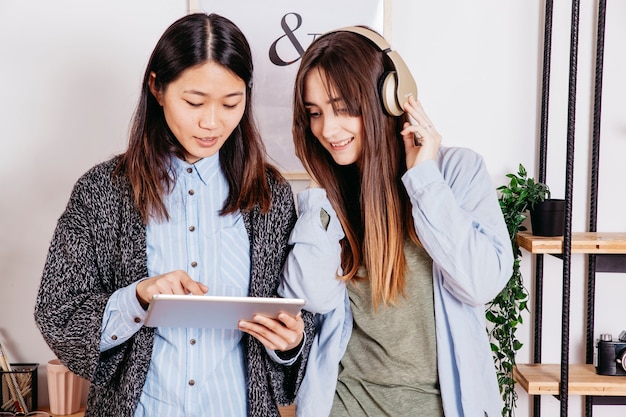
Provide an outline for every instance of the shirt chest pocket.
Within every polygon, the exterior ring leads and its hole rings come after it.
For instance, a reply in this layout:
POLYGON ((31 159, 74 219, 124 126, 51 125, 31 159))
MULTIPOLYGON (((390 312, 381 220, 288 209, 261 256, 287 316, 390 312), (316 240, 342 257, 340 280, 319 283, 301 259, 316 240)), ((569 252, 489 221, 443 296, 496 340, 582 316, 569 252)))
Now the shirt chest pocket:
MULTIPOLYGON (((248 294, 250 275, 250 245, 247 233, 241 225, 236 224, 231 227, 224 227, 207 237, 212 242, 207 247, 208 251, 205 255, 210 277, 207 285, 217 288, 219 287, 230 293, 222 295, 244 296, 248 294)), ((216 295, 213 291, 209 290, 210 293, 216 295)))

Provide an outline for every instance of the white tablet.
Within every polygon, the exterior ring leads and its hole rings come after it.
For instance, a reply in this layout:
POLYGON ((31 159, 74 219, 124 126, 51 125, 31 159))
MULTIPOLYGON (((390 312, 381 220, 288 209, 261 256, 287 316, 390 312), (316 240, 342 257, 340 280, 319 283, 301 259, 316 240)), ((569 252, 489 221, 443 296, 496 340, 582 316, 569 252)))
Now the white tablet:
POLYGON ((144 325, 150 327, 175 327, 200 328, 237 329, 239 320, 251 320, 255 314, 260 314, 275 318, 281 312, 285 312, 295 316, 305 304, 303 299, 285 298, 275 298, 193 295, 158 294, 153 296, 149 306, 147 315, 144 325))

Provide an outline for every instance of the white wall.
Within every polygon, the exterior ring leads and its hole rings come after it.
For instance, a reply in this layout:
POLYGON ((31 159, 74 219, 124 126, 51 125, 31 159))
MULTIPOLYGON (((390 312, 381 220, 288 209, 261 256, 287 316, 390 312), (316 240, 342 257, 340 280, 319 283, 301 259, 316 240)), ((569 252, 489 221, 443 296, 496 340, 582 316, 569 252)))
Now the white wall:
MULTIPOLYGON (((0 124, 3 128, 0 176, 0 340, 13 362, 45 362, 53 356, 35 327, 32 316, 36 293, 52 231, 76 180, 87 168, 125 149, 127 130, 147 58, 163 29, 186 12, 186 0, 115 0, 86 2, 78 0, 0 0, 0 78, 3 82, 0 98, 0 124)), ((484 155, 496 186, 506 183, 505 173, 514 171, 521 162, 534 174, 538 135, 544 2, 525 0, 392 0, 392 44, 402 54, 417 78, 420 97, 447 145, 469 146, 484 155)), ((626 57, 621 46, 626 40, 626 2, 608 2, 600 180, 599 231, 625 231, 620 165, 626 150, 626 121, 622 99, 626 94, 626 57)), ((585 231, 587 221, 587 180, 592 100, 595 33, 595 1, 581 0, 581 8, 576 143, 576 167, 574 205, 574 231, 585 231)), ((555 1, 548 180, 555 196, 563 196, 571 3, 564 1, 555 1)), ((560 297, 562 262, 546 256, 544 340, 544 362, 559 362, 561 311, 560 297)), ((602 274, 598 281, 597 332, 619 333, 626 326, 618 318, 624 317, 624 274, 602 274)), ((571 361, 584 363, 584 256, 573 256, 572 271, 571 361)), ((518 362, 530 362, 531 316, 519 332, 524 346, 518 362)), ((625 407, 594 407, 596 417, 624 416, 625 407)), ((518 417, 528 416, 533 403, 520 389, 518 417)), ((543 397, 543 415, 558 415, 558 403, 553 397, 543 397)), ((532 293, 531 256, 524 253, 523 270, 532 293)), ((570 416, 581 416, 581 398, 571 396, 570 416)), ((40 403, 47 403, 44 366, 40 368, 40 403)))
POLYGON ((33 313, 36 294, 49 243, 57 220, 67 202, 72 186, 79 176, 94 164, 124 150, 129 122, 135 106, 143 74, 149 55, 161 34, 170 23, 187 12, 185 0, 112 0, 87 2, 79 0, 2 0, 0 4, 0 77, 2 89, 0 96, 0 123, 2 127, 0 159, 0 340, 12 362, 36 362, 42 364, 39 369, 39 403, 47 405, 46 362, 54 357, 34 324, 33 313))

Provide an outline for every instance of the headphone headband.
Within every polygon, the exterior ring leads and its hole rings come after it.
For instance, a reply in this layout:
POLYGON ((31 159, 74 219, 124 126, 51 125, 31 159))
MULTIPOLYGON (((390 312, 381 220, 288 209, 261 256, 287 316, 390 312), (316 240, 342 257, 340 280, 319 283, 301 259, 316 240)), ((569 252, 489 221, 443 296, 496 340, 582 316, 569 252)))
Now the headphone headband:
POLYGON ((385 38, 372 29, 362 26, 348 26, 328 32, 326 33, 341 32, 351 32, 359 35, 367 39, 372 43, 380 50, 389 57, 393 65, 393 70, 383 73, 379 81, 379 92, 384 110, 388 114, 392 116, 401 116, 404 112, 403 106, 411 94, 417 99, 417 88, 416 83, 407 65, 398 53, 392 50, 391 45, 387 42, 385 38))
POLYGON ((385 52, 392 49, 390 44, 388 43, 386 39, 377 32, 369 28, 362 26, 349 26, 341 28, 331 31, 332 32, 340 32, 340 31, 356 33, 366 38, 376 45, 381 51, 385 52))

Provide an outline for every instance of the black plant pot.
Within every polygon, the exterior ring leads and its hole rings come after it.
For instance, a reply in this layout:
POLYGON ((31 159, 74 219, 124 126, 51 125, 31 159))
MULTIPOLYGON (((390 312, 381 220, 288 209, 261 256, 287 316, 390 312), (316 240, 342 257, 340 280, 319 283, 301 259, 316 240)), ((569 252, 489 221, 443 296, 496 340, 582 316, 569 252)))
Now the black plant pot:
POLYGON ((536 203, 530 212, 532 231, 535 236, 562 236, 564 233, 564 228, 565 218, 564 214, 565 208, 565 199, 547 199, 542 202, 536 203))

